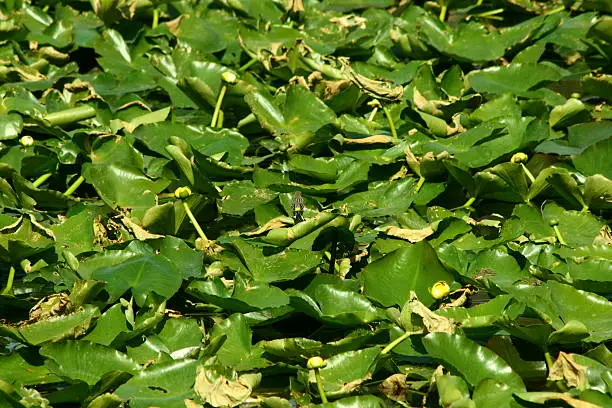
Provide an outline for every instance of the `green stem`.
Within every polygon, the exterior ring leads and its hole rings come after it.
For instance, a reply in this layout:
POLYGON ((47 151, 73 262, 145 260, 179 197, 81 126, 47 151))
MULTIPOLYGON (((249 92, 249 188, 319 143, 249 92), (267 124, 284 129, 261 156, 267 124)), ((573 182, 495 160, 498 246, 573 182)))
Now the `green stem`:
POLYGON ((548 367, 549 372, 554 363, 551 355, 549 351, 545 351, 544 356, 545 356, 545 360, 548 367))
POLYGON ((373 121, 374 118, 378 110, 378 107, 374 107, 367 119, 369 122, 373 121))
MULTIPOLYGON (((550 372, 552 367, 554 364, 554 362, 550 353, 547 349, 544 354, 546 363, 547 364, 548 372, 550 372)), ((554 381, 555 384, 561 392, 567 392, 568 390, 566 386, 560 381, 554 381)))
POLYGON ((58 126, 65 125, 78 122, 82 120, 90 118, 95 117, 96 113, 96 109, 88 105, 83 105, 75 108, 72 108, 52 113, 45 115, 44 118, 51 126, 58 126))
POLYGON ((523 170, 526 175, 529 179, 532 184, 535 180, 534 176, 533 175, 530 171, 524 164, 525 163, 520 163, 523 170))
POLYGON ((219 96, 218 96, 210 126, 212 127, 216 127, 223 99, 227 90, 227 86, 223 85, 220 92, 219 96))
POLYGON ((553 228, 555 232, 555 234, 560 244, 566 246, 567 244, 564 239, 557 225, 556 224, 553 228))
POLYGON ((387 119, 392 135, 393 139, 398 139, 397 131, 396 131, 393 119, 390 112, 387 107, 383 104, 383 110, 387 119))
POLYGON ((391 342, 381 351, 381 355, 385 355, 392 351, 392 349, 398 345, 412 335, 421 334, 424 332, 420 330, 418 331, 408 331, 403 334, 399 337, 391 342))
POLYGON ((161 198, 175 198, 175 194, 173 193, 161 193, 156 195, 158 196, 156 197, 161 198))
POLYGON ((153 13, 153 17, 152 28, 154 29, 158 27, 159 21, 159 10, 158 8, 154 8, 153 13))
POLYGON ((257 122, 257 120, 256 116, 252 113, 249 114, 238 122, 237 127, 240 128, 249 125, 249 124, 257 122))
POLYGON ((504 9, 503 8, 500 8, 496 9, 480 13, 472 15, 474 17, 487 17, 502 13, 504 12, 504 9))
POLYGON ((52 173, 45 173, 39 177, 32 183, 35 188, 37 188, 41 185, 50 177, 51 177, 52 173))
POLYGON ((315 368, 314 370, 316 385, 317 383, 317 388, 322 402, 324 403, 328 403, 328 400, 325 393, 323 386, 319 368, 315 368))
POLYGON ((65 196, 71 196, 85 180, 83 176, 81 175, 74 181, 64 193, 65 196))
POLYGON ((315 70, 317 70, 329 77, 338 80, 345 79, 343 72, 337 69, 324 64, 320 64, 309 58, 302 56, 301 55, 300 59, 304 64, 315 70))
POLYGON ((30 64, 29 63, 29 67, 34 69, 40 72, 47 67, 48 67, 49 63, 49 62, 43 59, 42 59, 30 64))
POLYGON ((219 128, 223 128, 224 118, 224 111, 222 110, 220 110, 219 115, 217 121, 217 127, 219 128))
POLYGON ((330 254, 330 260, 329 273, 333 275, 335 272, 336 261, 337 253, 337 242, 336 231, 332 229, 332 240, 330 254))
POLYGON ((243 72, 245 71, 253 65, 258 62, 258 59, 254 58, 251 58, 250 60, 238 69, 239 72, 243 72))
POLYGON ((551 10, 544 13, 542 14, 547 15, 554 14, 565 10, 565 6, 560 6, 556 8, 551 10))
POLYGON ((447 11, 447 5, 445 4, 440 6, 442 7, 441 8, 439 16, 440 21, 444 22, 446 17, 447 11))
POLYGON ((418 193, 422 187, 425 181, 425 179, 424 177, 420 177, 415 188, 415 192, 417 192, 418 193))
POLYGON ((13 294, 12 289, 15 273, 15 268, 11 265, 9 272, 8 280, 7 281, 7 286, 0 293, 0 295, 11 295, 13 294))
POLYGON ((184 201, 182 203, 185 211, 187 214, 192 224, 195 228, 197 232, 201 239, 207 242, 209 241, 198 222, 191 211, 188 204, 184 201))
POLYGON ((461 208, 470 208, 473 203, 474 203, 476 198, 474 197, 470 197, 467 202, 460 207, 461 208))

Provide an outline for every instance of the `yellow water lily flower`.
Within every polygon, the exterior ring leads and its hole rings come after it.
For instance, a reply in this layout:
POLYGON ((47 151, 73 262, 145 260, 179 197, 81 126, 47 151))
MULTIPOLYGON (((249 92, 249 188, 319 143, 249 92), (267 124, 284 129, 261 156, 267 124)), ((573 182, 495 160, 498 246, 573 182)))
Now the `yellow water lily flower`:
POLYGON ((308 359, 307 366, 308 369, 316 369, 324 367, 326 365, 326 361, 322 358, 318 356, 316 356, 308 359))
POLYGON ((446 281, 437 281, 429 290, 429 291, 433 298, 438 299, 440 299, 448 295, 450 291, 450 287, 446 281))
POLYGON ((176 198, 185 198, 189 197, 192 193, 189 187, 179 187, 175 190, 174 194, 176 198))

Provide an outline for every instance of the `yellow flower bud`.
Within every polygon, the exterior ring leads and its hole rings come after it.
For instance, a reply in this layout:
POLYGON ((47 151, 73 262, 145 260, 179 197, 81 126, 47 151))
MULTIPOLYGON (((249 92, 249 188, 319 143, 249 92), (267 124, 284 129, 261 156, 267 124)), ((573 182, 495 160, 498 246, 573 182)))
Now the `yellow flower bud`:
POLYGON ((189 187, 180 187, 175 190, 174 194, 176 198, 180 198, 180 199, 189 197, 192 193, 189 187))
POLYGON ((326 361, 322 358, 318 356, 317 356, 309 358, 307 364, 307 368, 310 369, 316 369, 320 368, 325 367, 326 363, 326 361))
POLYGON ((224 81, 229 84, 235 84, 237 81, 237 75, 234 73, 230 71, 226 71, 222 73, 221 76, 223 80, 224 81))
POLYGON ((523 163, 527 162, 528 158, 528 155, 524 153, 520 152, 515 154, 514 154, 511 159, 511 162, 516 163, 523 163))
POLYGON ((450 291, 450 287, 446 281, 439 281, 434 284, 432 288, 429 289, 431 296, 436 299, 440 299, 448 295, 450 291))
POLYGON ((31 146, 34 144, 34 140, 33 137, 27 135, 20 138, 19 142, 22 146, 27 147, 31 146))

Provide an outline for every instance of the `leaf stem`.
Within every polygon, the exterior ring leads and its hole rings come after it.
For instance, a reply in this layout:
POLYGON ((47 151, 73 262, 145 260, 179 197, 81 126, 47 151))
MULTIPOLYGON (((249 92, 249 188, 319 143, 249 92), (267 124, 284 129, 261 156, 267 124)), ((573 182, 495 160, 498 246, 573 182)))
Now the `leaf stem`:
POLYGON ((64 193, 65 196, 71 196, 85 180, 83 176, 81 175, 72 183, 64 193))
POLYGON ((253 113, 249 113, 248 115, 243 118, 237 123, 237 127, 240 128, 249 125, 249 124, 257 122, 257 118, 256 117, 253 113))
POLYGON ((473 17, 477 17, 484 18, 496 15, 504 12, 504 10, 503 8, 499 8, 497 9, 491 10, 484 12, 476 14, 470 15, 473 17))
POLYGON ((374 118, 378 110, 378 107, 374 107, 370 113, 367 120, 370 122, 373 121, 374 118))
POLYGON ((217 127, 219 128, 223 128, 224 118, 224 111, 220 109, 219 114, 217 121, 217 127))
POLYGON ((554 14, 565 10, 565 6, 560 6, 556 8, 548 11, 542 14, 547 15, 554 14))
POLYGON ((94 107, 87 105, 83 105, 77 107, 51 113, 44 116, 44 120, 46 120, 52 126, 58 126, 65 125, 78 122, 82 120, 91 118, 96 115, 96 111, 94 107))
POLYGON ((218 97, 217 100, 214 111, 210 126, 212 127, 216 127, 223 99, 227 90, 227 85, 224 84, 222 87, 218 97))
POLYGON ((473 203, 474 203, 476 198, 475 197, 471 197, 460 207, 458 208, 470 208, 473 203))
POLYGON ((553 228, 556 236, 559 242, 559 244, 566 246, 567 246, 567 244, 562 235, 558 227, 558 225, 554 225, 553 228))
POLYGON ((210 242, 209 241, 197 220, 196 219, 191 211, 189 206, 186 201, 183 201, 182 203, 185 211, 187 214, 192 224, 196 230, 201 239, 206 242, 210 242))
POLYGON ((159 10, 156 6, 153 11, 153 15, 152 28, 154 29, 158 27, 159 21, 159 10))
POLYGON ((525 163, 520 163, 521 166, 524 172, 532 184, 533 182, 534 184, 535 179, 533 175, 530 171, 524 164, 525 163))
POLYGON ((50 177, 51 177, 52 173, 45 173, 39 177, 32 183, 35 188, 37 188, 41 185, 50 177))
POLYGON ((545 358, 549 371, 551 371, 550 370, 554 363, 551 355, 549 351, 547 349, 544 354, 545 358))
POLYGON ((394 348, 402 342, 412 335, 418 334, 422 334, 424 332, 421 330, 417 331, 407 331, 399 337, 391 342, 381 351, 381 355, 385 355, 392 351, 393 347, 394 348))
POLYGON ((421 176, 419 179, 415 188, 415 192, 417 192, 418 193, 422 187, 425 181, 425 178, 421 176))
POLYGON ((8 281, 7 279, 7 286, 0 293, 0 295, 11 295, 13 294, 12 289, 15 273, 15 269, 12 265, 9 271, 8 281))
POLYGON ((259 61, 257 58, 252 58, 237 70, 240 72, 243 72, 259 61))
POLYGON ((333 230, 332 234, 332 238, 330 254, 330 258, 329 273, 333 275, 335 272, 336 261, 337 253, 337 235, 335 230, 333 230))
POLYGON ((339 70, 325 64, 320 64, 309 58, 301 56, 299 60, 312 69, 317 70, 331 78, 335 79, 340 80, 345 78, 344 74, 339 70))
POLYGON ((314 369, 315 380, 320 397, 322 402, 324 403, 328 403, 328 400, 325 393, 323 386, 322 380, 320 375, 320 371, 319 367, 314 369))
POLYGON ((383 104, 383 110, 387 119, 392 135, 393 139, 398 139, 397 131, 396 131, 393 119, 390 112, 387 107, 383 104))
POLYGON ((444 22, 446 17, 447 11, 447 7, 449 7, 445 4, 444 3, 441 7, 439 17, 440 21, 444 22))

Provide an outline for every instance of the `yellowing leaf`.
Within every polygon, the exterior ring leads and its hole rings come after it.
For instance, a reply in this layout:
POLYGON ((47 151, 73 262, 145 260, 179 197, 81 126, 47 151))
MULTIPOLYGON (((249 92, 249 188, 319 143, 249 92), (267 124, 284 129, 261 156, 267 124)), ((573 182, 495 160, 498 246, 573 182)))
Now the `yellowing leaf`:
POLYGON ((250 395, 254 386, 258 384, 261 378, 261 374, 247 374, 240 376, 236 379, 229 379, 213 370, 206 369, 205 367, 200 367, 195 382, 194 389, 202 401, 215 407, 234 407, 239 405, 245 401, 250 395))
POLYGON ((548 380, 554 381, 565 380, 568 386, 582 389, 586 383, 586 367, 575 362, 572 355, 561 351, 556 361, 550 369, 548 380))
POLYGON ((388 144, 393 142, 393 139, 391 137, 384 135, 374 135, 369 137, 361 138, 344 138, 343 141, 344 144, 356 144, 360 145, 375 144, 388 144))
POLYGON ((440 332, 453 333, 456 326, 455 322, 451 319, 439 315, 433 312, 422 303, 419 301, 415 292, 411 290, 410 298, 403 307, 400 318, 402 323, 403 328, 407 331, 411 331, 422 326, 429 332, 440 332))
POLYGON ((390 226, 385 229, 385 232, 387 235, 403 239, 413 243, 421 241, 433 234, 434 232, 431 226, 421 229, 409 229, 401 228, 394 226, 390 226))
POLYGON ((256 230, 247 232, 245 235, 250 236, 260 235, 264 233, 273 229, 285 227, 290 224, 291 218, 282 216, 284 217, 279 217, 272 219, 267 222, 262 226, 256 230))

